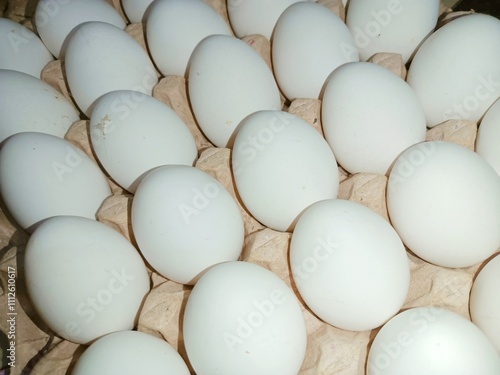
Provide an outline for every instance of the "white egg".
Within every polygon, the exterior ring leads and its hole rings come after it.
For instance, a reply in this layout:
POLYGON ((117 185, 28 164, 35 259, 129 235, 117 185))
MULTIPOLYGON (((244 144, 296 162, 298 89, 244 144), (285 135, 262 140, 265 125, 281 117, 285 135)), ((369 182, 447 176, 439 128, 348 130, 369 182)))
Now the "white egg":
POLYGON ((4 142, 0 151, 0 192, 7 209, 20 226, 30 232, 45 219, 59 215, 73 215, 94 219, 97 212, 105 198, 112 194, 105 176, 96 164, 81 150, 66 140, 48 134, 31 132, 24 132, 14 135, 4 142))
POLYGON ((93 375, 99 373, 109 375, 142 374, 161 374, 190 375, 189 369, 180 355, 169 343, 159 338, 146 333, 135 331, 122 331, 112 333, 100 338, 89 346, 79 358, 70 375, 93 375))
POLYGON ((127 239, 115 230, 99 222, 85 218, 70 216, 57 216, 44 221, 33 233, 28 241, 24 260, 26 284, 30 299, 41 318, 58 336, 76 343, 86 344, 102 336, 115 331, 132 329, 135 325, 135 320, 144 298, 150 287, 148 272, 140 255, 127 239))
POLYGON ((322 123, 326 139, 332 148, 339 164, 350 173, 364 172, 385 175, 397 156, 411 145, 424 141, 426 134, 426 124, 425 115, 415 94, 407 83, 387 69, 378 65, 362 62, 356 62, 343 65, 334 71, 328 79, 322 100, 322 123))
POLYGON ((271 40, 272 34, 277 21, 279 17, 287 7, 299 1, 305 0, 227 0, 227 9, 232 28, 237 36, 241 38, 246 36, 259 34, 265 36, 267 40, 271 40))
POLYGON ((153 88, 158 82, 158 77, 154 66, 145 50, 129 35, 123 30, 107 23, 99 22, 87 22, 76 27, 68 38, 65 59, 65 69, 68 85, 72 95, 81 110, 90 117, 94 103, 99 97, 109 92, 119 90, 134 90, 150 95, 153 88))
POLYGON ((158 0, 149 8, 146 20, 147 40, 152 57, 156 65, 163 75, 171 75, 186 76, 188 63, 194 49, 201 40, 210 35, 219 34, 232 36, 231 30, 223 18, 209 5, 201 0, 158 0))
POLYGON ((7 69, 19 71, 33 76, 39 79, 43 69, 49 62, 53 60, 53 57, 37 35, 23 25, 5 18, 0 18, 0 69, 7 69))
POLYGON ((268 110, 255 112, 241 122, 235 141, 232 156, 232 168, 238 193, 246 207, 255 218, 268 227, 281 231, 292 230, 300 214, 310 205, 320 200, 337 198, 339 184, 339 175, 334 154, 321 134, 305 121, 297 116, 285 112, 268 110))
POLYGON ((500 37, 500 20, 492 16, 481 14, 472 14, 457 18, 446 24, 427 38, 415 55, 408 72, 407 81, 415 91, 421 103, 426 114, 427 126, 431 127, 450 119, 460 119, 478 122, 483 116, 489 107, 500 97, 500 45, 498 41, 500 37))
POLYGON ((383 324, 399 311, 405 301, 409 289, 410 273, 408 258, 402 241, 389 223, 376 213, 358 203, 336 199, 319 201, 307 208, 298 221, 292 236, 290 248, 290 262, 294 280, 301 296, 312 311, 327 323, 345 330, 360 331, 373 329, 383 324))
POLYGON ((39 0, 35 12, 35 19, 36 29, 42 40, 47 47, 57 59, 64 50, 63 46, 67 37, 75 27, 85 22, 92 21, 99 21, 111 24, 123 30, 126 25, 120 14, 116 11, 114 7, 106 1, 100 0, 39 0))
POLYGON ((141 23, 149 5, 154 1, 152 0, 122 0, 121 3, 124 11, 126 15, 130 22, 135 23, 141 23))
POLYGON ((183 317, 183 334, 185 347, 191 364, 198 375, 212 374, 225 375, 248 375, 263 374, 296 375, 301 367, 306 351, 306 327, 300 306, 296 297, 289 287, 275 274, 261 266, 244 262, 227 262, 215 266, 205 273, 193 289, 188 299, 183 317))
POLYGON ((494 347, 484 334, 470 321, 455 313, 445 309, 436 307, 419 307, 407 310, 399 314, 383 326, 376 336, 370 348, 367 365, 367 375, 468 375, 472 374, 491 375, 496 375, 500 373, 500 358, 494 347))
POLYGON ((329 74, 337 67, 348 62, 359 61, 358 51, 354 44, 353 38, 349 30, 341 19, 329 9, 322 5, 310 2, 299 2, 290 6, 282 13, 276 25, 272 41, 272 58, 275 75, 280 88, 289 101, 298 98, 319 98, 322 88, 329 74))
POLYGON ((440 0, 421 0, 417 1, 409 0, 352 0, 349 4, 346 20, 347 25, 354 37, 354 41, 359 50, 360 57, 364 62, 377 53, 385 52, 401 54, 404 63, 408 62, 425 38, 435 29, 440 12, 440 0))
POLYGON ((236 201, 220 183, 208 174, 194 167, 177 165, 168 165, 156 169, 146 176, 137 189, 132 205, 132 225, 137 243, 143 255, 155 270, 167 278, 183 284, 194 284, 207 268, 221 262, 237 260, 242 250, 244 237, 243 220, 236 201))
POLYGON ((72 123, 80 119, 78 112, 71 102, 66 99, 64 95, 45 82, 28 74, 16 71, 0 69, 0 144, 11 135, 22 132, 41 132, 63 138, 67 132, 72 123))
POLYGON ((500 178, 482 157, 467 148, 450 142, 440 141, 431 141, 414 145, 403 152, 394 165, 389 176, 387 195, 388 212, 393 226, 409 249, 417 255, 427 261, 443 267, 467 267, 482 262, 494 253, 500 246, 500 178))
POLYGON ((475 147, 476 152, 485 158, 486 160, 496 171, 500 176, 500 149, 499 145, 500 135, 500 101, 497 100, 488 110, 481 121, 478 129, 475 147))
POLYGON ((153 169, 160 166, 170 164, 193 165, 197 157, 197 150, 194 138, 186 125, 170 107, 158 100, 148 95, 133 91, 120 90, 108 93, 99 98, 92 113, 90 124, 90 133, 92 146, 101 164, 109 174, 120 186, 133 193, 146 174, 153 169))
POLYGON ((477 275, 473 284, 470 295, 470 313, 472 322, 476 324, 492 342, 500 354, 500 302, 498 298, 498 286, 500 283, 500 256, 498 255, 484 266, 477 275))
POLYGON ((191 57, 188 82, 188 92, 193 111, 200 128, 209 140, 218 147, 231 147, 235 129, 243 118, 256 111, 270 109, 281 109, 281 102, 279 90, 270 69, 260 55, 244 42, 234 37, 223 35, 212 35, 202 40, 195 49, 191 57))

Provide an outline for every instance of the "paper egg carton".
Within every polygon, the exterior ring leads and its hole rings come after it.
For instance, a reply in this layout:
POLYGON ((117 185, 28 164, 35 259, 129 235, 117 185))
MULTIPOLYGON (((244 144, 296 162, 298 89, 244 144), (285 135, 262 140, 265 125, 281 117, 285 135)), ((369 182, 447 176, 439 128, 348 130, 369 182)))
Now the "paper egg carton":
MULTIPOLYGON (((237 199, 245 224, 245 244, 241 259, 267 268, 276 274, 299 295, 291 279, 288 255, 291 234, 266 228, 252 217, 239 201, 235 191, 230 165, 230 149, 213 147, 199 129, 188 102, 185 78, 170 76, 162 79, 154 89, 153 96, 171 107, 189 127, 195 139, 199 154, 196 166, 218 180, 237 199)), ((2 285, 6 285, 7 267, 14 267, 18 270, 17 287, 17 363, 11 374, 21 374, 24 368, 32 375, 66 375, 86 347, 61 339, 53 334, 36 315, 27 297, 22 274, 23 252, 29 236, 16 226, 3 207, 0 213, 0 265, 2 285)), ((307 352, 300 375, 364 375, 369 346, 378 331, 354 332, 338 329, 318 319, 301 301, 308 334, 307 352)), ((420 306, 441 306, 470 319, 468 306, 469 294, 473 279, 480 265, 463 269, 442 268, 428 263, 409 253, 411 276, 410 289, 403 309, 420 306)), ((167 340, 188 361, 180 330, 182 313, 191 288, 166 279, 150 270, 152 288, 145 301, 138 319, 137 329, 167 340)), ((387 178, 381 175, 362 173, 350 175, 339 167, 340 177, 339 198, 361 203, 388 220, 388 215, 385 197, 387 178)), ((130 220, 131 195, 109 180, 113 195, 106 199, 97 215, 97 219, 121 233, 135 245, 130 220)), ((444 140, 463 145, 473 150, 477 131, 477 124, 460 120, 450 120, 427 131, 427 140, 444 140)), ((315 99, 297 99, 286 105, 286 110, 304 119, 322 134, 320 114, 321 102, 315 99)), ((65 138, 79 147, 95 160, 89 141, 87 121, 83 120, 74 123, 65 138)), ((54 60, 44 70, 41 78, 71 99, 63 77, 60 61, 54 60)), ((391 54, 378 54, 370 60, 405 78, 406 70, 400 56, 391 54)), ((270 43, 265 37, 257 35, 242 38, 250 45, 270 64, 270 43)), ((125 30, 146 48, 141 24, 131 24, 125 30)), ((345 20, 344 8, 341 1, 320 1, 345 20)), ((207 0, 228 22, 224 0, 207 0)), ((26 10, 26 1, 12 1, 8 4, 19 13, 26 10)), ((0 301, 1 306, 6 306, 7 294, 3 289, 0 301)), ((4 333, 8 331, 7 320, 1 319, 0 327, 4 333)), ((112 0, 113 5, 121 11, 119 0, 112 0)))

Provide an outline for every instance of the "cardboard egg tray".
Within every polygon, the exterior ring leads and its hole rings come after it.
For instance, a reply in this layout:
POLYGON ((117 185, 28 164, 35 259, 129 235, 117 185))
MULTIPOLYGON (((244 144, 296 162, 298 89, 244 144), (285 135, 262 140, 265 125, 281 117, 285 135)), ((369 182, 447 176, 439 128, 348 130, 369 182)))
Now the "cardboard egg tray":
MULTIPOLYGON (((0 299, 2 310, 0 341, 3 348, 1 374, 59 375, 70 374, 72 367, 86 347, 62 339, 54 335, 37 316, 26 294, 23 271, 23 254, 29 235, 15 224, 2 204, 0 214, 0 273, 2 292, 0 299), (6 358, 8 324, 4 308, 7 304, 8 294, 6 289, 9 267, 16 270, 16 367, 8 369, 6 358)), ((308 333, 307 353, 299 375, 363 375, 370 344, 378 331, 353 332, 338 329, 321 321, 301 302, 308 333)), ((408 251, 411 273, 410 289, 403 309, 420 306, 438 306, 446 308, 470 319, 468 305, 470 288, 474 277, 481 265, 463 269, 442 268, 425 262, 408 251)), ((137 322, 137 329, 167 340, 188 362, 181 333, 182 313, 191 288, 166 279, 150 270, 152 289, 146 298, 137 322)), ((237 200, 230 168, 230 150, 213 146, 203 135, 196 124, 188 102, 185 79, 176 75, 162 78, 154 90, 153 96, 170 106, 186 123, 194 135, 199 152, 197 167, 215 177, 237 200)), ((245 244, 241 259, 268 268, 284 280, 298 295, 290 275, 288 252, 291 234, 268 229, 258 222, 240 205, 245 224, 245 244)), ((387 176, 362 173, 351 175, 339 168, 341 179, 338 197, 363 204, 389 221, 385 198, 387 176)), ((103 204, 96 218, 120 232, 136 246, 130 224, 130 208, 132 196, 109 180, 113 193, 103 204)), ((427 140, 447 140, 473 149, 477 130, 477 124, 465 121, 450 120, 428 131, 427 140)), ((285 110, 301 117, 321 132, 320 101, 313 99, 299 99, 285 105, 285 110)), ((94 160, 87 131, 88 121, 82 120, 73 124, 65 138, 81 148, 94 160)), ((34 10, 33 1, 9 1, 9 13, 2 15, 31 27, 30 15, 34 10)), ((63 76, 60 61, 53 61, 45 68, 41 78, 70 98, 63 76)), ((398 55, 378 54, 371 62, 384 66, 404 78, 406 69, 398 55)), ((270 42, 258 35, 244 38, 270 64, 270 42)), ((131 24, 125 30, 145 47, 142 24, 131 24)), ((344 18, 345 13, 341 1, 319 1, 344 18)), ((224 0, 206 0, 228 20, 224 0)), ((0 12, 4 11, 7 0, 1 0, 0 12)), ((113 4, 120 10, 119 0, 112 0, 113 4)))

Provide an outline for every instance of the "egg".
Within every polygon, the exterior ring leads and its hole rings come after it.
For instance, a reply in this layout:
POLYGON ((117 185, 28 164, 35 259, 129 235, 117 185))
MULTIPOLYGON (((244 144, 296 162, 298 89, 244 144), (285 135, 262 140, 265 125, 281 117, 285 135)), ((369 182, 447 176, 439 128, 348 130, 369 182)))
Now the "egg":
POLYGON ((154 168, 168 164, 192 165, 197 157, 197 150, 194 138, 186 125, 169 106, 148 95, 138 92, 126 90, 117 90, 104 95, 97 100, 90 120, 90 133, 92 146, 101 164, 109 174, 120 186, 133 193, 146 174, 154 168))
POLYGON ((108 375, 118 375, 139 373, 152 374, 163 374, 190 375, 189 369, 180 355, 169 343, 159 338, 146 333, 134 331, 121 331, 112 333, 100 338, 89 346, 79 358, 71 374, 72 375, 92 375, 98 373, 102 373, 108 375))
POLYGON ((33 76, 40 79, 42 70, 49 62, 53 60, 53 57, 37 35, 23 25, 5 18, 0 18, 0 69, 6 69, 19 71, 33 76))
POLYGON ((290 248, 290 263, 294 281, 302 298, 311 310, 319 317, 329 324, 345 330, 358 331, 371 330, 383 324, 399 311, 405 301, 409 289, 410 273, 408 258, 402 241, 389 223, 376 213, 361 204, 345 200, 334 199, 320 201, 307 208, 298 221, 292 236, 290 248))
POLYGON ((484 14, 470 14, 450 21, 427 38, 416 54, 411 64, 408 72, 407 81, 414 90, 422 105, 426 116, 428 128, 450 119, 459 119, 477 122, 481 119, 487 110, 500 96, 500 46, 498 42, 500 35, 500 19, 484 14))
POLYGON ((26 246, 24 260, 26 284, 29 297, 40 317, 56 334, 65 339, 76 343, 87 344, 96 339, 111 332, 132 329, 135 325, 135 320, 144 298, 150 287, 148 272, 140 255, 127 239, 115 230, 99 222, 86 218, 70 216, 57 216, 44 221, 32 234, 26 246))
POLYGON ((223 35, 211 35, 202 40, 196 47, 192 53, 188 76, 188 93, 193 112, 200 127, 207 138, 217 147, 231 147, 235 129, 243 118, 252 113, 259 110, 281 109, 281 100, 279 90, 270 69, 260 55, 244 42, 234 37, 223 35))
POLYGON ((486 159, 486 160, 500 176, 500 150, 498 146, 498 141, 500 138, 500 101, 497 100, 488 110, 481 121, 478 129, 475 147, 475 151, 486 159))
POLYGON ((408 0, 352 0, 349 4, 346 20, 347 25, 354 37, 354 42, 359 51, 361 60, 365 61, 377 53, 393 53, 400 54, 405 64, 409 61, 426 37, 434 31, 440 12, 440 0, 423 0, 418 1, 408 0))
POLYGON ((363 62, 346 63, 334 71, 327 80, 322 101, 322 123, 325 136, 339 163, 344 169, 353 174, 361 172, 385 175, 397 156, 411 145, 424 141, 426 134, 426 121, 424 112, 414 92, 407 83, 387 69, 375 64, 363 62))
POLYGON ((286 284, 275 274, 261 266, 245 262, 226 262, 213 267, 205 273, 193 289, 188 299, 183 317, 183 325, 182 329, 185 347, 191 364, 198 375, 212 374, 225 375, 244 375, 267 374, 296 375, 301 367, 306 352, 306 328, 301 309, 296 297, 286 284))
POLYGON ((187 72, 188 61, 196 45, 207 36, 217 34, 232 35, 231 30, 223 18, 209 5, 201 0, 161 0, 155 2, 148 10, 146 21, 147 41, 154 62, 163 75, 172 75, 185 76, 187 72))
POLYGON ((334 13, 323 5, 310 2, 298 2, 288 7, 282 14, 277 21, 272 40, 272 58, 275 75, 280 88, 286 97, 290 100, 301 98, 319 98, 322 88, 329 74, 337 67, 348 62, 359 61, 358 51, 354 44, 353 38, 349 30, 341 19, 334 13))
POLYGON ((390 173, 387 190, 387 203, 389 215, 393 226, 410 250, 423 259, 439 266, 456 268, 472 266, 483 261, 493 254, 500 246, 500 178, 482 157, 463 146, 444 141, 429 141, 412 146, 403 152, 396 161, 390 173))
POLYGON ((128 19, 133 23, 141 23, 148 7, 154 0, 122 0, 121 3, 123 9, 128 19))
POLYGON ((459 315, 444 308, 425 306, 406 310, 390 320, 377 334, 371 346, 367 363, 367 375, 376 375, 380 374, 389 375, 466 375, 473 374, 492 375, 500 373, 500 361, 498 353, 487 338, 473 323, 459 315))
POLYGON ((145 50, 129 35, 118 27, 102 22, 87 22, 76 27, 68 38, 65 59, 65 72, 70 91, 77 104, 84 113, 90 117, 94 103, 99 97, 109 92, 119 90, 134 90, 150 95, 153 88, 158 82, 158 77, 154 66, 145 50))
POLYGON ((232 167, 236 188, 245 206, 256 219, 266 226, 279 231, 291 231, 300 214, 310 205, 320 200, 337 198, 339 186, 339 175, 334 154, 321 134, 304 120, 292 114, 280 111, 267 110, 255 112, 244 119, 239 126, 232 154, 232 167))
POLYGON ((267 40, 271 40, 272 34, 276 23, 279 17, 287 7, 301 0, 231 0, 227 2, 227 9, 230 22, 233 29, 237 37, 242 38, 246 36, 259 34, 265 36, 267 40))
POLYGON ((41 132, 63 138, 67 132, 72 123, 80 119, 78 111, 61 93, 48 84, 26 73, 10 70, 0 70, 0 143, 12 135, 23 132, 41 132))
POLYGON ((37 4, 35 14, 35 21, 36 29, 42 40, 49 50, 56 58, 60 57, 66 38, 75 27, 83 23, 91 21, 99 21, 111 24, 123 30, 126 25, 120 14, 116 11, 114 7, 106 1, 98 0, 67 0, 63 1, 45 0, 40 0, 37 4))
POLYGON ((53 216, 64 215, 73 215, 94 219, 97 211, 106 197, 112 194, 105 176, 96 164, 81 150, 66 140, 48 134, 32 132, 23 132, 12 136, 4 142, 0 151, 0 193, 9 212, 21 227, 30 232, 44 220, 53 216))
POLYGON ((194 284, 206 269, 218 263, 238 259, 242 250, 244 237, 243 220, 236 202, 225 188, 216 180, 206 173, 194 167, 178 165, 167 165, 156 169, 148 174, 139 185, 132 203, 132 225, 136 241, 143 255, 155 270, 167 278, 183 284, 194 284))
POLYGON ((500 354, 500 303, 498 299, 498 286, 500 282, 500 256, 497 255, 491 260, 480 270, 475 279, 471 290, 469 303, 472 322, 476 324, 492 342, 500 354))

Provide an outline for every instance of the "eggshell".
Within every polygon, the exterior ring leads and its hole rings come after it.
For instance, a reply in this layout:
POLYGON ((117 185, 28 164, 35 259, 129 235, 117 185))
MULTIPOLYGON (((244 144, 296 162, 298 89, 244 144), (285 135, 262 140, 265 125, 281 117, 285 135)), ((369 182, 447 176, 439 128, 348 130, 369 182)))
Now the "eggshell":
POLYGON ((323 5, 310 2, 298 2, 288 7, 282 14, 277 22, 272 41, 272 57, 275 76, 281 90, 290 101, 299 98, 319 98, 324 83, 330 73, 339 66, 348 62, 359 61, 359 56, 350 31, 339 17, 323 5))
POLYGON ((234 37, 223 35, 212 35, 202 40, 195 49, 191 57, 188 81, 188 93, 194 114, 199 125, 206 137, 218 147, 227 147, 232 145, 234 131, 242 119, 255 111, 270 109, 281 109, 280 93, 271 71, 260 55, 244 42, 234 37))
POLYGON ((149 8, 146 21, 147 41, 154 62, 163 75, 174 75, 185 76, 187 72, 188 61, 195 47, 201 40, 210 35, 219 34, 232 36, 231 30, 225 21, 212 7, 201 0, 158 0, 149 8))
POLYGON ((90 131, 92 146, 101 164, 115 181, 130 192, 134 193, 138 185, 146 174, 153 169, 160 166, 170 164, 192 165, 198 156, 195 141, 187 126, 170 107, 150 96, 139 92, 124 90, 109 92, 98 99, 92 114, 90 124, 90 131))
POLYGON ((488 375, 498 374, 500 370, 500 364, 499 357, 491 343, 487 338, 474 324, 457 314, 446 309, 435 307, 419 307, 404 311, 392 319, 380 330, 372 343, 367 362, 367 375, 374 375, 382 374, 387 375, 468 375, 474 373, 488 375))
POLYGON ((470 311, 472 322, 476 324, 492 342, 500 354, 500 303, 498 299, 498 286, 500 283, 500 256, 497 255, 482 268, 475 279, 470 294, 470 311))
POLYGON ((482 14, 470 14, 450 21, 427 38, 416 54, 409 68, 407 81, 414 90, 422 105, 426 116, 428 128, 450 119, 460 119, 478 122, 489 108, 500 96, 500 45, 498 41, 500 37, 500 20, 491 16, 482 14))
POLYGON ((327 323, 342 329, 354 331, 361 331, 373 329, 383 324, 399 311, 405 301, 408 292, 410 277, 409 263, 403 243, 391 225, 379 215, 361 204, 338 199, 318 202, 307 208, 298 221, 292 236, 290 248, 290 261, 293 278, 301 296, 312 311, 327 323))
POLYGON ((346 20, 347 25, 354 37, 354 42, 359 51, 361 60, 365 61, 377 53, 384 52, 397 53, 402 55, 404 63, 408 62, 425 38, 434 31, 440 12, 440 0, 423 0, 419 1, 407 0, 352 0, 349 4, 346 20))
POLYGON ((84 152, 65 140, 48 134, 29 132, 25 132, 14 135, 4 142, 0 151, 0 191, 4 202, 10 213, 19 225, 30 232, 44 220, 50 217, 60 215, 70 215, 81 216, 94 219, 97 211, 105 198, 112 194, 105 176, 98 167, 84 152))
POLYGON ((0 18, 0 69, 6 69, 19 71, 33 76, 40 79, 42 69, 54 58, 37 35, 23 25, 5 18, 0 18))
POLYGON ((139 373, 150 374, 165 374, 186 375, 190 374, 189 370, 183 359, 169 343, 157 337, 142 332, 132 331, 122 331, 109 334, 99 339, 87 348, 78 360, 71 374, 74 375, 92 375, 98 373, 104 373, 108 375, 118 375, 139 373))
POLYGON ((76 343, 86 344, 97 338, 115 331, 132 329, 143 298, 149 290, 149 279, 147 270, 138 252, 123 236, 113 229, 99 222, 85 218, 70 216, 59 216, 47 220, 34 231, 27 244, 24 262, 26 275, 26 284, 30 299, 42 319, 57 335, 76 343))
POLYGON ((142 22, 147 9, 154 0, 121 0, 122 7, 128 19, 133 23, 138 23, 142 22))
POLYGON ((232 0, 228 2, 228 14, 231 25, 237 37, 242 38, 249 35, 259 34, 265 36, 267 40, 271 40, 273 30, 279 17, 287 7, 295 3, 304 0, 232 0))
POLYGON ((322 104, 322 123, 326 139, 332 148, 337 160, 342 167, 351 173, 365 172, 385 175, 397 156, 411 145, 424 141, 426 134, 426 122, 423 110, 414 92, 407 83, 385 68, 371 63, 355 62, 343 65, 334 71, 330 76, 325 87, 322 104))
POLYGON ((151 95, 153 88, 159 80, 154 67, 146 51, 130 36, 124 31, 112 25, 101 22, 87 22, 76 27, 68 38, 65 59, 65 70, 69 88, 73 97, 80 108, 86 115, 90 117, 94 102, 101 96, 109 92, 119 90, 132 90, 151 95))
POLYGON ((41 132, 60 137, 64 137, 72 123, 80 119, 78 112, 71 102, 66 99, 64 95, 45 82, 28 74, 16 71, 0 69, 0 143, 13 134, 24 132, 41 132))
POLYGON ((141 251, 149 263, 163 276, 182 284, 194 284, 207 268, 218 263, 237 259, 242 251, 244 232, 243 220, 236 202, 225 188, 216 180, 206 173, 194 167, 177 165, 168 165, 156 169, 146 176, 137 189, 132 205, 132 225, 135 237, 141 251))
POLYGON ((392 224, 408 248, 418 256, 429 262, 445 267, 467 267, 482 262, 494 253, 500 246, 500 178, 482 157, 465 147, 444 141, 431 141, 412 146, 403 152, 394 165, 389 177, 387 196, 388 211, 392 224))
POLYGON ((500 176, 500 149, 499 145, 500 135, 500 101, 497 100, 487 111, 479 126, 475 146, 475 151, 486 159, 486 160, 496 171, 500 176))
POLYGON ((99 0, 39 0, 35 12, 35 22, 37 31, 44 43, 54 56, 58 58, 66 38, 75 27, 85 22, 92 21, 99 21, 111 24, 123 30, 126 25, 120 14, 107 1, 99 0))
POLYGON ((259 111, 245 118, 240 125, 235 141, 232 156, 232 167, 236 188, 244 204, 253 216, 263 224, 273 229, 281 231, 292 230, 297 219, 304 209, 319 200, 336 198, 339 186, 339 176, 334 154, 322 136, 304 120, 294 115, 279 111, 259 111))
POLYGON ((183 333, 186 350, 191 364, 197 374, 242 375, 268 374, 295 375, 299 372, 306 350, 306 329, 304 319, 297 298, 282 280, 272 272, 260 266, 244 262, 226 262, 213 267, 202 277, 192 290, 185 308, 183 319, 183 333))

